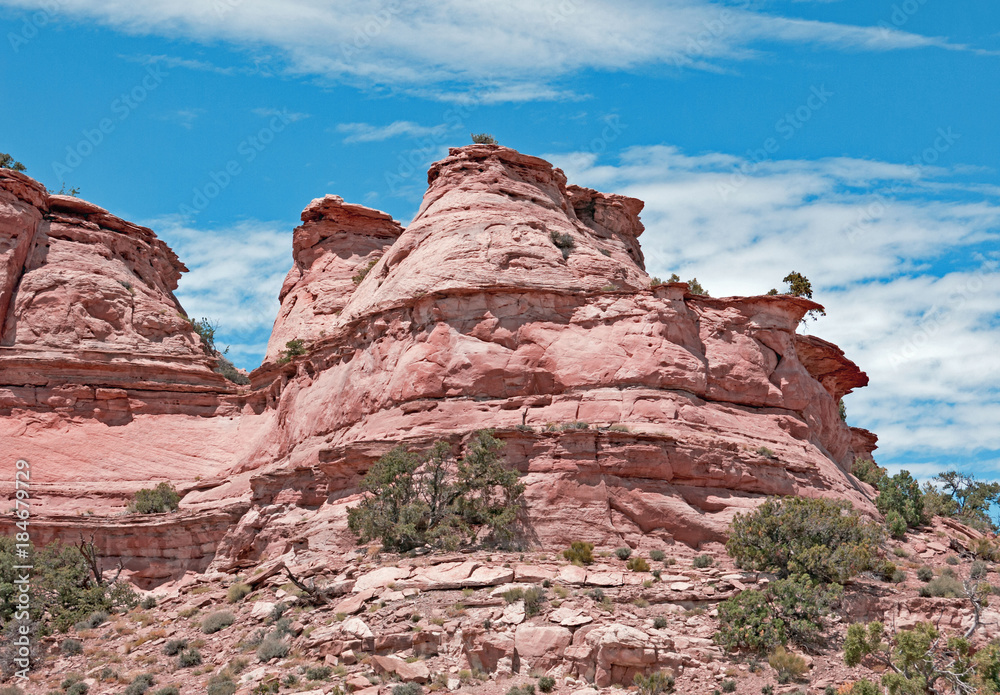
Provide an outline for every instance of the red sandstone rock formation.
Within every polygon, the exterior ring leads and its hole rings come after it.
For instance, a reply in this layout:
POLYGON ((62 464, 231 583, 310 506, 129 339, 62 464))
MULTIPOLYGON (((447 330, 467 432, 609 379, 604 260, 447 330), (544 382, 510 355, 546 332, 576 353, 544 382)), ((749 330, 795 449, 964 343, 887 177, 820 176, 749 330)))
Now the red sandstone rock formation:
MULTIPOLYGON (((237 390, 213 372, 171 293, 182 266, 153 234, 79 200, 50 195, 25 176, 2 173, 0 220, 0 307, 8 307, 0 356, 0 434, 19 457, 49 460, 51 481, 75 484, 98 516, 121 507, 124 493, 151 479, 174 478, 186 491, 181 515, 210 515, 238 503, 241 520, 223 539, 204 542, 217 567, 244 566, 278 554, 341 551, 354 545, 346 529, 346 507, 357 501, 357 483, 371 462, 399 442, 421 448, 443 438, 458 448, 475 429, 494 428, 526 484, 525 542, 557 547, 581 538, 606 546, 720 541, 733 514, 775 494, 843 497, 874 514, 870 501, 848 473, 853 459, 874 449, 874 435, 847 427, 838 417, 837 400, 868 380, 834 345, 795 333, 802 315, 820 305, 794 297, 710 298, 690 295, 682 282, 651 288, 639 246, 641 201, 576 187, 548 163, 495 145, 458 148, 431 168, 424 204, 406 231, 385 214, 329 196, 312 201, 293 237, 294 265, 281 291, 282 304, 263 366, 252 373, 250 389, 237 390), (309 352, 286 363, 278 357, 290 339, 304 340, 309 352), (108 425, 101 396, 128 415, 108 425), (101 491, 118 480, 115 494, 101 491)), ((46 502, 62 511, 74 508, 66 496, 46 502)))

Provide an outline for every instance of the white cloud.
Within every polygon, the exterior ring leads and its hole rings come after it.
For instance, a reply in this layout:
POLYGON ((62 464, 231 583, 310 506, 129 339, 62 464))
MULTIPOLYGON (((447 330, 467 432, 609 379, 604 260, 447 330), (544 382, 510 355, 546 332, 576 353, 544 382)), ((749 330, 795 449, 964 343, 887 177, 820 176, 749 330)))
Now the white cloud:
POLYGON ((843 158, 816 161, 768 160, 756 165, 733 155, 710 153, 690 156, 672 147, 633 148, 612 166, 589 153, 549 156, 573 182, 631 195, 647 201, 642 216, 647 229, 641 238, 649 272, 664 277, 675 271, 685 278, 697 277, 715 296, 756 294, 781 285, 780 279, 793 268, 809 277, 828 314, 807 330, 839 344, 871 377, 871 384, 847 399, 851 421, 877 432, 883 454, 895 461, 926 462, 929 456, 947 463, 953 455, 970 460, 1000 448, 1000 362, 995 355, 1000 338, 1000 196, 992 188, 961 182, 948 169, 843 158))
POLYGON ((295 122, 309 118, 311 114, 299 112, 290 112, 286 109, 262 108, 255 108, 250 111, 256 115, 265 118, 281 117, 286 122, 295 122))
POLYGON ((158 118, 175 123, 188 130, 192 129, 196 120, 204 113, 204 109, 193 108, 189 109, 183 109, 171 111, 163 114, 158 118))
POLYGON ((341 123, 336 126, 337 132, 348 134, 344 141, 346 143, 374 142, 381 141, 396 137, 418 137, 440 135, 447 126, 441 125, 430 127, 424 126, 408 121, 396 121, 384 126, 377 126, 366 123, 341 123))
POLYGON ((217 323, 217 342, 221 347, 230 346, 230 358, 239 366, 251 369, 259 365, 266 350, 266 344, 279 308, 278 296, 282 282, 291 265, 292 228, 285 224, 250 221, 219 229, 198 229, 177 218, 171 217, 146 222, 171 246, 190 271, 182 276, 176 294, 188 315, 194 318, 206 317, 217 323))
MULTIPOLYGON (((408 2, 389 0, 379 7, 363 0, 345 0, 333 6, 324 0, 213 0, 170 0, 143 4, 128 0, 60 0, 60 14, 101 23, 132 33, 188 38, 205 42, 227 41, 236 46, 255 49, 268 45, 281 54, 291 73, 314 75, 370 86, 390 86, 445 97, 454 93, 481 92, 491 101, 565 98, 572 95, 552 83, 581 69, 624 70, 659 64, 718 71, 722 62, 755 59, 765 45, 775 43, 807 44, 836 50, 877 51, 931 47, 966 49, 939 37, 926 37, 886 26, 856 26, 791 18, 752 10, 747 3, 727 6, 704 0, 567 0, 549 3, 521 0, 498 3, 487 0, 444 0, 408 2)), ((2 6, 31 9, 47 6, 49 0, 2 0, 2 6)), ((229 71, 200 61, 190 61, 190 68, 229 71)))

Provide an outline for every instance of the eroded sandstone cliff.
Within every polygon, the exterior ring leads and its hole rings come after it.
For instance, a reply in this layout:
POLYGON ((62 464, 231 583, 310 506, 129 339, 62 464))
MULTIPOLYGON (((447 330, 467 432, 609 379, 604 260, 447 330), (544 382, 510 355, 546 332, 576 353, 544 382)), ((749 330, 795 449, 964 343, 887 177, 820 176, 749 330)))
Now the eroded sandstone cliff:
MULTIPOLYGON (((374 460, 400 442, 420 448, 442 438, 458 449, 476 429, 494 428, 527 486, 523 541, 553 548, 581 538, 606 546, 720 541, 733 514, 777 493, 841 497, 874 514, 871 502, 849 474, 851 462, 874 449, 875 435, 849 427, 839 419, 837 401, 868 379, 836 346, 795 332, 801 317, 819 304, 786 296, 715 298, 691 295, 683 282, 651 287, 639 245, 641 201, 573 186, 549 162, 494 145, 459 147, 430 169, 428 191, 416 217, 405 230, 385 214, 329 196, 311 202, 293 236, 294 265, 281 291, 282 303, 264 363, 242 390, 222 381, 201 349, 172 294, 182 265, 153 234, 80 200, 48 195, 28 178, 3 172, 0 235, 5 326, 0 358, 1 435, 18 457, 47 461, 52 481, 87 490, 94 515, 78 523, 97 529, 102 515, 121 509, 122 495, 156 478, 172 479, 186 492, 178 522, 198 514, 226 519, 196 562, 227 569, 292 551, 303 554, 343 551, 354 544, 346 528, 346 507, 356 502, 359 478, 374 460), (280 358, 289 340, 302 340, 308 352, 289 361, 280 358), (104 499, 109 484, 121 493, 104 499)), ((64 512, 83 507, 53 493, 49 504, 64 512)), ((149 577, 165 575, 163 567, 145 570, 149 577)))

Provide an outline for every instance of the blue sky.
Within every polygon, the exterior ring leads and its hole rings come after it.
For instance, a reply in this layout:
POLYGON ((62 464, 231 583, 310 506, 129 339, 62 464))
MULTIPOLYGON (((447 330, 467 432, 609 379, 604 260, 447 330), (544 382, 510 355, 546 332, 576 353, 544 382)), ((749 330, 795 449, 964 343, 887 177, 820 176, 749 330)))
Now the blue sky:
POLYGON ((290 265, 291 234, 306 203, 329 192, 387 211, 406 224, 420 203, 427 165, 477 132, 491 132, 502 144, 551 159, 576 183, 646 199, 644 246, 650 273, 698 278, 715 296, 766 292, 792 268, 809 276, 828 314, 806 330, 836 342, 871 375, 872 384, 847 399, 850 422, 880 434, 879 462, 926 477, 956 466, 996 478, 1000 467, 1000 229, 999 130, 1000 7, 992 0, 947 3, 940 0, 639 0, 479 1, 400 2, 221 0, 0 0, 0 151, 11 153, 53 191, 64 184, 122 217, 152 226, 191 268, 177 293, 190 315, 214 318, 236 364, 250 369, 259 364, 277 308, 277 291, 290 265))

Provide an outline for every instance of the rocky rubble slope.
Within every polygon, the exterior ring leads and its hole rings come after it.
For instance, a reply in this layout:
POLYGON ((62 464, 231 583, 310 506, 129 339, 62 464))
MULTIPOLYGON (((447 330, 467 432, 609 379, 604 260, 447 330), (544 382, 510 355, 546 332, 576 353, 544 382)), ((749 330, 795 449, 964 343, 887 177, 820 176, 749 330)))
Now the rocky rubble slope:
MULTIPOLYGON (((845 668, 841 646, 847 623, 882 619, 904 629, 921 620, 933 620, 943 631, 963 631, 973 620, 968 600, 920 597, 916 568, 953 569, 968 577, 971 559, 966 547, 976 532, 940 522, 891 544, 894 558, 907 577, 895 585, 867 576, 850 585, 819 649, 804 655, 809 668, 799 681, 781 686, 767 661, 728 655, 713 643, 719 602, 745 589, 759 588, 774 577, 736 570, 720 545, 706 544, 700 563, 686 546, 665 547, 665 560, 648 562, 657 573, 631 571, 610 552, 586 568, 569 564, 557 553, 492 554, 478 553, 410 558, 378 555, 373 548, 335 556, 312 556, 289 553, 239 577, 221 573, 193 574, 155 590, 156 606, 113 617, 100 626, 51 637, 46 644, 54 655, 32 679, 33 692, 46 692, 77 676, 89 684, 91 695, 117 694, 140 674, 150 673, 158 687, 177 685, 182 695, 205 693, 211 680, 230 676, 240 695, 263 692, 262 684, 274 683, 279 693, 387 695, 401 683, 416 682, 430 691, 500 695, 516 685, 537 684, 542 675, 554 679, 554 692, 581 695, 617 692, 637 674, 662 669, 675 671, 677 693, 706 693, 725 687, 742 695, 756 695, 768 684, 780 692, 820 693, 875 674, 863 667, 845 668), (326 605, 312 605, 290 581, 282 568, 289 566, 297 579, 329 588, 333 598, 326 605), (203 628, 206 619, 221 610, 232 613, 232 624, 208 635, 203 628), (198 663, 163 653, 168 643, 182 641, 198 653, 198 663), (228 590, 237 579, 247 582, 249 595, 229 604, 228 590), (59 655, 66 638, 82 642, 80 655, 59 655), (263 651, 261 646, 277 630, 284 648, 263 651), (542 599, 524 598, 532 590, 542 599)), ((994 606, 983 612, 975 643, 1000 636, 1000 614, 994 606)), ((983 580, 998 582, 997 565, 990 565, 983 580)))

